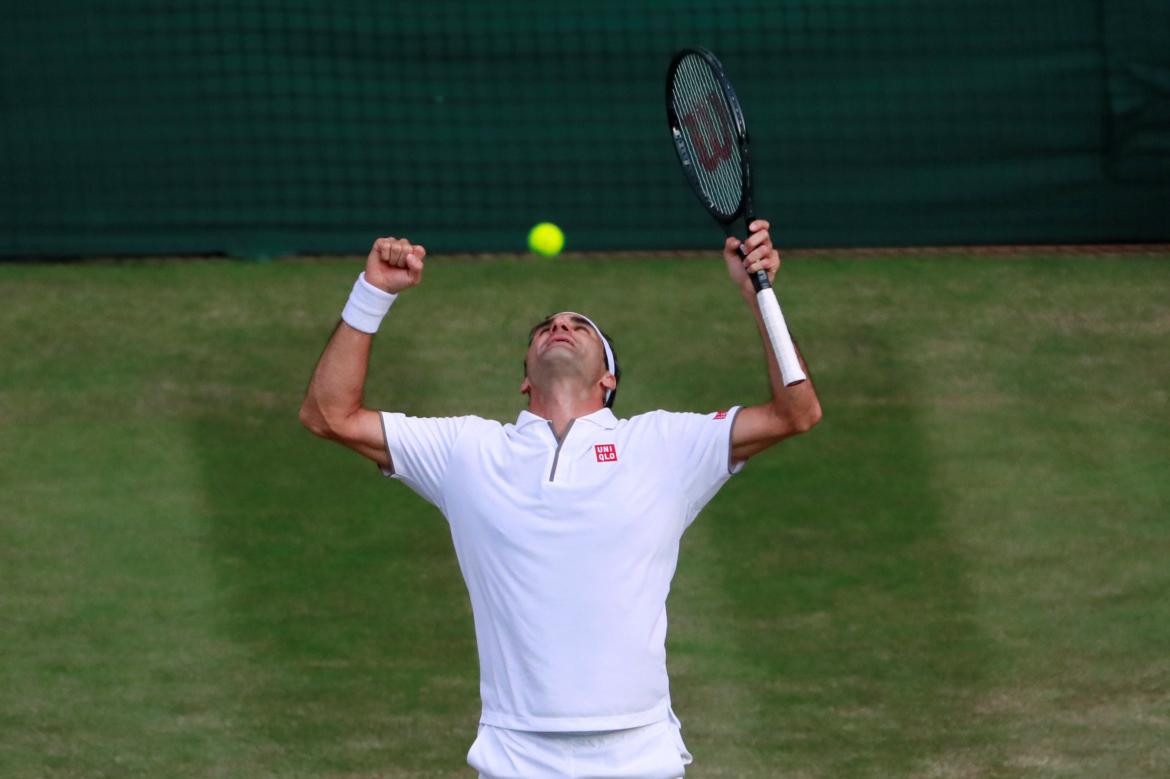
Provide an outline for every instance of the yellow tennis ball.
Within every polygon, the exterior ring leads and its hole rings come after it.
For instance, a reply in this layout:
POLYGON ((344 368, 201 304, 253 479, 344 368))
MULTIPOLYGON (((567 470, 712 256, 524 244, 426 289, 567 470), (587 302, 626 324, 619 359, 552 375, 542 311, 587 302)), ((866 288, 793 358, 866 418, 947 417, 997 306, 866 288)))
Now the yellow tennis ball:
POLYGON ((550 222, 542 222, 535 225, 528 234, 528 244, 531 250, 540 255, 548 257, 557 255, 564 247, 565 239, 562 230, 556 225, 550 222))

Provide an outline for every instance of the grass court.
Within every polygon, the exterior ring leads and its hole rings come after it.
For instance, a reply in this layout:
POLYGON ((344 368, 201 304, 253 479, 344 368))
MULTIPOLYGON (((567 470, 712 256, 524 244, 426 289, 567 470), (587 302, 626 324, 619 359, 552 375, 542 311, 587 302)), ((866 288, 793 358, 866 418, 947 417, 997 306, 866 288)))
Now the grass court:
MULTIPOLYGON (((826 416, 819 428, 758 457, 717 496, 685 536, 670 604, 669 664, 675 705, 696 760, 689 777, 1154 777, 1170 770, 1170 255, 914 255, 865 260, 849 255, 794 256, 781 271, 779 294, 817 385, 826 416)), ((477 670, 470 610, 443 519, 430 505, 341 447, 313 438, 296 420, 303 389, 361 264, 358 258, 247 263, 216 260, 0 264, 0 776, 32 777, 463 777, 478 714, 477 670)), ((624 373, 616 410, 621 417, 656 408, 707 411, 766 399, 766 379, 755 327, 717 258, 430 259, 423 286, 403 294, 376 339, 367 405, 420 415, 477 414, 511 421, 522 406, 520 365, 528 328, 549 311, 584 310, 614 336, 624 373)))

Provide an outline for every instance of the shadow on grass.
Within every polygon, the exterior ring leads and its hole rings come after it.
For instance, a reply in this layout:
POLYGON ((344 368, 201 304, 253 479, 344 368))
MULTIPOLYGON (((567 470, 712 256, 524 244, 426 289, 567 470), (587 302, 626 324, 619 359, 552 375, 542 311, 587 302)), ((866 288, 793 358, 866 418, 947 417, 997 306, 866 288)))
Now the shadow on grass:
POLYGON ((719 550, 732 623, 738 632, 737 681, 749 703, 740 732, 767 775, 904 776, 951 764, 982 735, 973 727, 971 707, 991 650, 978 633, 961 552, 953 546, 932 471, 931 454, 916 398, 914 377, 899 364, 897 351, 876 328, 860 326, 841 334, 851 353, 832 362, 842 367, 817 377, 826 416, 809 436, 782 444, 776 452, 762 456, 729 484, 709 520, 721 526, 711 537, 719 550))
POLYGON ((222 594, 224 631, 251 661, 241 694, 252 730, 254 771, 282 775, 378 774, 393 769, 440 775, 460 769, 478 717, 478 690, 470 610, 450 546, 446 524, 436 510, 378 475, 374 467, 334 444, 315 439, 295 422, 297 398, 285 410, 231 419, 205 416, 192 428, 192 439, 202 465, 210 511, 205 532, 222 594))

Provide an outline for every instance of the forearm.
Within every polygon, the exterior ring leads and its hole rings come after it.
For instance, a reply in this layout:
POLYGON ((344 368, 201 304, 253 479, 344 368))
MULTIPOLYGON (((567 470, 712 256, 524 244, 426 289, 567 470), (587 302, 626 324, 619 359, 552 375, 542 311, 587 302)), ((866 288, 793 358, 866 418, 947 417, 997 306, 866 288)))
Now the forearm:
POLYGON ((301 421, 316 434, 332 438, 345 428, 346 422, 361 411, 372 340, 372 335, 355 329, 344 322, 340 322, 328 342, 317 364, 307 390, 300 414, 301 421))
POLYGON ((771 393, 770 408, 777 418, 791 425, 797 433, 811 428, 820 419, 821 411, 810 371, 804 357, 794 339, 793 343, 802 368, 807 377, 804 381, 789 387, 784 384, 776 355, 773 349, 755 294, 745 294, 745 299, 754 316, 761 339, 766 361, 771 393))

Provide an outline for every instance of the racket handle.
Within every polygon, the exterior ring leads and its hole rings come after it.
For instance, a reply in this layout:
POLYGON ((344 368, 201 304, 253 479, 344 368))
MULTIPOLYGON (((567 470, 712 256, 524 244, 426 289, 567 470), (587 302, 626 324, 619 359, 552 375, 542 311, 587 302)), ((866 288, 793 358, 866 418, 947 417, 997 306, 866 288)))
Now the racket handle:
POLYGON ((788 387, 801 383, 807 378, 802 368, 774 290, 769 285, 761 289, 757 287, 757 301, 773 352, 776 357, 784 385, 788 387))

